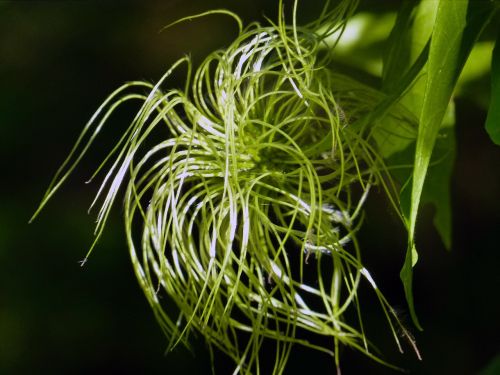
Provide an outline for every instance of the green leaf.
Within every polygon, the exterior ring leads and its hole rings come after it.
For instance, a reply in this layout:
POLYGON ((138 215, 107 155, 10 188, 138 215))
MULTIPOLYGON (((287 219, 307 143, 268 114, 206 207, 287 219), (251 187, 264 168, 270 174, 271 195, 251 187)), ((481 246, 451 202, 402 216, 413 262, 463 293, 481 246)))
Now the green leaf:
MULTIPOLYGON (((449 250, 451 247, 451 203, 450 192, 451 178, 455 156, 455 138, 454 134, 455 114, 455 107, 452 101, 449 106, 439 132, 434 149, 432 159, 429 168, 427 172, 426 183, 423 188, 421 200, 421 205, 429 203, 434 205, 435 209, 434 224, 445 246, 449 250)), ((392 173, 393 177, 404 186, 400 193, 400 203, 403 215, 407 220, 410 216, 411 206, 412 169, 395 169, 392 173)), ((387 160, 388 165, 412 165, 415 153, 415 142, 412 142, 408 147, 390 156, 387 160)))
MULTIPOLYGON (((428 57, 429 40, 431 35, 437 7, 436 2, 405 0, 400 8, 397 19, 388 41, 389 45, 385 54, 382 84, 383 91, 390 94, 396 91, 398 86, 404 81, 403 77, 412 69, 418 59, 425 58, 420 67, 411 77, 411 81, 405 81, 405 90, 399 90, 400 95, 396 98, 413 116, 412 122, 417 122, 421 111, 425 85, 425 67, 428 57)), ((389 119, 385 118, 379 129, 381 134, 376 134, 378 144, 382 149, 382 155, 386 158, 409 148, 416 142, 416 132, 414 125, 410 125, 412 131, 408 131, 408 126, 399 119, 389 119)), ((408 169, 398 174, 400 183, 404 184, 410 177, 412 170, 408 169)), ((412 159, 407 159, 404 164, 408 165, 412 163, 412 159)))
POLYGON ((481 41, 477 42, 472 50, 460 76, 458 84, 461 92, 465 89, 461 86, 469 85, 473 82, 478 80, 489 74, 491 70, 491 66, 492 54, 495 42, 492 39, 487 41, 481 41))
MULTIPOLYGON (((402 5, 398 14, 396 22, 389 38, 389 47, 384 58, 383 77, 383 90, 386 92, 391 92, 400 79, 407 71, 424 49, 431 35, 436 14, 437 8, 437 2, 405 0, 402 5)), ((406 95, 403 99, 403 103, 418 116, 421 109, 421 100, 418 102, 413 101, 406 95)), ((417 92, 422 90, 412 87, 410 92, 417 92)))
MULTIPOLYGON (((407 71, 429 46, 429 39, 432 33, 439 3, 426 1, 417 2, 407 0, 402 5, 390 37, 388 52, 384 58, 383 87, 384 91, 389 92, 393 91, 407 71)), ((390 151, 398 151, 391 154, 384 153, 389 165, 412 165, 415 152, 416 137, 397 137, 398 132, 390 128, 398 127, 402 128, 399 120, 395 125, 392 121, 386 121, 385 125, 387 133, 396 135, 385 142, 391 145, 390 151)), ((421 113, 426 86, 426 63, 409 84, 409 88, 399 100, 418 120, 421 113)), ((411 245, 411 251, 407 251, 403 269, 401 275, 411 314, 416 326, 421 329, 413 306, 412 289, 412 268, 416 261, 418 256, 415 246, 411 245)), ((411 199, 411 181, 412 169, 395 169, 393 175, 404 187, 400 194, 400 205, 404 216, 408 223, 410 213, 411 199)), ((449 203, 446 212, 438 217, 446 219, 445 224, 438 226, 446 229, 446 223, 449 223, 449 203)), ((442 202, 449 202, 449 193, 440 191, 446 198, 442 202)), ((449 175, 452 163, 447 163, 450 167, 445 175, 449 175)), ((440 201, 433 198, 429 201, 440 201)))
POLYGON ((432 154, 439 131, 459 75, 472 48, 479 35, 494 13, 489 3, 476 1, 468 1, 440 0, 438 6, 429 54, 429 59, 427 69, 427 79, 419 125, 416 148, 412 183, 410 213, 408 222, 409 242, 406 259, 401 273, 407 299, 412 317, 415 324, 420 327, 413 307, 412 276, 412 270, 418 259, 415 243, 415 231, 418 212, 422 197, 424 184, 428 170, 432 154))
POLYGON ((500 145, 500 34, 499 32, 496 42, 492 57, 491 67, 491 96, 489 109, 485 127, 491 139, 495 144, 500 145))
MULTIPOLYGON (((450 183, 454 162, 455 153, 454 120, 454 106, 450 105, 447 118, 443 125, 437 138, 432 162, 429 168, 426 183, 423 188, 422 195, 422 203, 432 203, 436 209, 434 224, 447 248, 451 247, 451 214, 450 183)), ((411 249, 406 254, 403 268, 401 272, 401 277, 407 296, 409 308, 416 326, 420 328, 413 303, 412 292, 412 269, 418 258, 417 250, 413 242, 411 249)), ((404 184, 400 194, 400 205, 405 218, 410 217, 411 207, 411 189, 412 185, 411 170, 403 169, 397 169, 392 173, 395 178, 404 184)), ((415 143, 413 142, 406 149, 392 155, 388 160, 388 165, 412 165, 415 153, 415 143)))
POLYGON ((405 0, 400 7, 395 24, 388 39, 388 45, 387 50, 383 58, 382 89, 386 92, 392 91, 399 78, 404 75, 410 63, 410 50, 408 46, 411 42, 409 31, 412 25, 412 15, 419 2, 405 0))
POLYGON ((454 129, 455 121, 455 106, 452 100, 449 105, 435 143, 432 160, 427 173, 426 182, 423 188, 421 200, 421 204, 432 203, 436 209, 433 222, 447 250, 451 250, 452 240, 451 196, 450 198, 451 179, 455 158, 455 133, 454 129))

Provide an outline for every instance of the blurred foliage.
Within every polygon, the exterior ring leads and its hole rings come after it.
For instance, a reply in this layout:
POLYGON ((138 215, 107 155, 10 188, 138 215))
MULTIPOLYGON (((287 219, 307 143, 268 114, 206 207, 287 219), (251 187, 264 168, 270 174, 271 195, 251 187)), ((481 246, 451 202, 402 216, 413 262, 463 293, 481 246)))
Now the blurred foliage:
POLYGON ((491 62, 491 98, 489 102, 488 115, 486 121, 486 130, 495 144, 500 145, 500 33, 499 31, 494 49, 492 53, 491 62))
MULTIPOLYGON (((104 155, 103 147, 87 160, 35 224, 26 224, 49 180, 88 118, 103 98, 123 81, 138 78, 156 79, 174 60, 189 52, 199 61, 208 51, 225 45, 232 36, 234 25, 223 17, 206 18, 159 33, 162 26, 180 17, 215 7, 227 7, 242 15, 246 22, 275 16, 275 4, 267 1, 190 1, 170 0, 157 2, 41 1, 0 1, 0 8, 0 206, 0 374, 44 373, 58 374, 75 373, 171 373, 208 374, 210 360, 202 342, 196 343, 193 354, 181 349, 164 357, 165 341, 133 276, 121 227, 120 211, 116 211, 101 243, 84 268, 78 266, 90 243, 95 212, 84 216, 96 186, 83 185, 87 177, 84 173, 104 155)), ((457 158, 452 178, 453 232, 453 251, 447 254, 432 225, 433 209, 425 206, 419 226, 421 261, 416 268, 415 295, 420 302, 418 314, 426 331, 415 335, 424 359, 421 363, 393 352, 389 337, 380 345, 392 361, 406 365, 413 374, 477 373, 497 354, 500 306, 495 290, 500 281, 497 270, 499 261, 497 231, 500 220, 499 179, 500 152, 491 142, 484 130, 490 87, 489 59, 497 30, 491 26, 475 47, 460 78, 456 104, 457 158)), ((381 288, 389 293, 389 299, 404 307, 402 289, 397 276, 405 243, 404 234, 397 231, 396 219, 374 202, 368 207, 361 245, 369 248, 364 261, 372 267, 381 288)), ((340 64, 372 84, 377 84, 386 33, 391 29, 400 1, 379 1, 364 0, 356 21, 366 37, 353 40, 339 56, 340 64)), ((330 358, 299 349, 288 366, 290 374, 334 368, 330 358)), ((386 374, 387 370, 349 352, 344 352, 344 373, 386 374)), ((368 327, 375 331, 380 319, 367 303, 368 327)), ((317 1, 302 7, 301 17, 310 18, 318 8, 317 1)), ((222 357, 216 357, 216 368, 226 374, 231 368, 222 357)), ((109 129, 103 136, 103 144, 115 134, 109 129)))
POLYGON ((500 355, 497 355, 478 375, 496 375, 500 373, 500 355))

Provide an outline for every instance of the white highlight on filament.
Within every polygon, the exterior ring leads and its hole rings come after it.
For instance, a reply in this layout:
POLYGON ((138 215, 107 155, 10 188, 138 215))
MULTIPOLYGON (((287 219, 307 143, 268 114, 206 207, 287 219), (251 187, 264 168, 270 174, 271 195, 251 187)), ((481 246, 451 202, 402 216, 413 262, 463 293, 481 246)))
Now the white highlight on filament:
POLYGON ((376 284, 368 270, 364 267, 360 270, 360 272, 370 283, 374 289, 378 289, 376 284))

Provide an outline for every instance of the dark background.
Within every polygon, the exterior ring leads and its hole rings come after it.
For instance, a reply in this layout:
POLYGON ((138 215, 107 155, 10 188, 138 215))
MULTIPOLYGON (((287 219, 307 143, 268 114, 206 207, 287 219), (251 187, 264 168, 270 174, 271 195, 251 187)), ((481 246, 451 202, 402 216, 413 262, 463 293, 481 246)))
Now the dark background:
MULTIPOLYGON (((33 224, 28 223, 54 173, 67 154, 83 126, 106 95, 125 81, 139 79, 154 81, 178 58, 189 52, 197 62, 211 50, 225 46, 236 34, 235 23, 223 16, 214 16, 186 23, 160 33, 162 27, 177 18, 213 8, 225 7, 240 13, 246 22, 275 16, 277 7, 274 1, 106 1, 0 1, 0 374, 74 373, 159 374, 210 374, 210 359, 202 340, 194 341, 193 353, 180 348, 164 357, 166 342, 135 280, 123 236, 120 206, 115 207, 104 235, 85 267, 78 266, 92 241, 93 223, 97 212, 86 213, 99 182, 84 184, 121 130, 129 112, 123 112, 108 127, 85 160, 33 224)), ((387 359, 418 374, 475 374, 500 352, 499 254, 500 210, 500 149, 490 142, 483 128, 485 113, 471 99, 457 98, 457 158, 452 187, 454 236, 453 252, 447 253, 432 226, 433 208, 424 207, 420 221, 418 240, 421 257, 415 271, 415 293, 417 310, 426 331, 414 333, 425 361, 418 362, 408 346, 406 356, 397 353, 379 309, 368 294, 364 306, 368 334, 385 354, 387 359)), ((399 274, 405 251, 405 234, 375 194, 369 205, 361 240, 367 263, 380 287, 405 316, 405 304, 399 274)), ((293 353, 286 374, 297 374, 315 370, 319 374, 335 373, 332 358, 299 348, 293 353)), ((342 359, 343 374, 391 374, 390 370, 374 363, 349 349, 344 349, 342 359)), ((376 12, 397 8, 399 1, 374 2, 364 1, 364 8, 376 12)), ((231 364, 222 356, 216 355, 217 374, 231 374, 231 364)), ((310 19, 318 8, 318 2, 310 2, 300 13, 303 19, 310 19)), ((183 78, 180 74, 171 86, 180 86, 183 78)))

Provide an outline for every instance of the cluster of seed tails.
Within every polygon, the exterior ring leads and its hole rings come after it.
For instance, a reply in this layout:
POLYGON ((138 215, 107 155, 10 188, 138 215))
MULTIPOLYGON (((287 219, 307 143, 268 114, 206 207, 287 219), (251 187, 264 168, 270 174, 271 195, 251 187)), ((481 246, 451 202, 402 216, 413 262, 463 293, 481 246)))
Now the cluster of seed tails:
POLYGON ((375 291, 393 334, 399 322, 362 262, 356 236, 363 205, 371 186, 378 184, 392 197, 388 176, 377 153, 371 125, 356 125, 378 102, 381 94, 328 68, 330 57, 323 44, 327 37, 340 32, 348 16, 355 10, 356 1, 343 1, 335 7, 328 6, 314 23, 299 27, 295 24, 296 2, 293 11, 293 24, 288 26, 281 11, 278 23, 265 26, 255 23, 241 29, 233 43, 225 49, 212 53, 194 72, 189 58, 180 59, 155 85, 144 82, 130 82, 116 90, 102 105, 88 124, 67 160, 57 174, 42 203, 42 207, 78 163, 112 113, 123 103, 140 100, 140 110, 98 170, 109 166, 95 202, 101 202, 96 233, 100 236, 120 186, 125 185, 124 211, 127 240, 137 278, 162 328, 170 339, 171 348, 180 342, 187 344, 190 331, 200 332, 208 343, 229 355, 237 363, 235 373, 259 373, 261 346, 275 343, 274 374, 282 373, 293 345, 300 344, 331 354, 339 367, 339 344, 348 345, 379 361, 370 349, 363 327, 357 290, 364 279, 375 291), (183 63, 188 67, 185 90, 163 89, 164 81, 183 63), (313 335, 298 335, 304 331, 331 338, 331 346, 325 347, 314 342, 313 335), (354 310, 355 323, 343 319, 347 310, 354 310))

